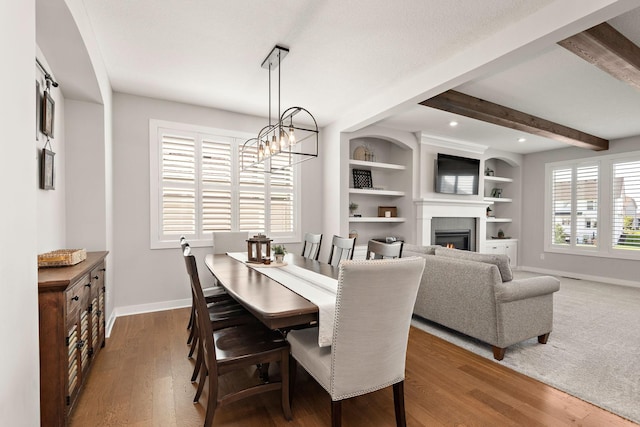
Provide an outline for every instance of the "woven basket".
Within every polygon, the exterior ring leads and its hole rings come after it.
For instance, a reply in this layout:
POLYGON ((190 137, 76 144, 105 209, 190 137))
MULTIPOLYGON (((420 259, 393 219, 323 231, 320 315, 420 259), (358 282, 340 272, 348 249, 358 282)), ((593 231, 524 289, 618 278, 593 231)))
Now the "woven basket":
POLYGON ((38 255, 38 267, 61 267, 74 265, 86 259, 86 249, 60 249, 38 255))

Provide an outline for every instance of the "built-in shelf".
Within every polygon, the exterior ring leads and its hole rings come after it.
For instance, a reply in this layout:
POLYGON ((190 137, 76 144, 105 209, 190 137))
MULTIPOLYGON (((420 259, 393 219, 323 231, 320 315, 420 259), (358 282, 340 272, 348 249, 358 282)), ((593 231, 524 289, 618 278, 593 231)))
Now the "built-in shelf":
POLYGON ((374 169, 383 170, 406 170, 406 166, 403 165, 386 163, 356 160, 351 159, 349 162, 349 166, 356 167, 361 169, 370 170, 376 170, 374 169))
POLYGON ((496 223, 508 223, 512 222, 512 219, 510 218, 503 218, 487 217, 487 222, 496 223))
POLYGON ((488 202, 497 203, 508 203, 512 202, 512 199, 510 198, 500 198, 486 197, 485 196, 484 201, 488 202))
POLYGON ((510 183, 514 181, 512 180, 514 179, 510 178, 495 176, 484 176, 484 181, 489 182, 499 182, 510 183))
POLYGON ((349 217, 349 222, 354 223, 401 223, 406 221, 406 218, 402 217, 349 217))
POLYGON ((369 189, 349 188, 349 193, 352 194, 372 195, 377 196, 389 196, 400 197, 405 195, 405 192, 403 191, 387 190, 369 189))

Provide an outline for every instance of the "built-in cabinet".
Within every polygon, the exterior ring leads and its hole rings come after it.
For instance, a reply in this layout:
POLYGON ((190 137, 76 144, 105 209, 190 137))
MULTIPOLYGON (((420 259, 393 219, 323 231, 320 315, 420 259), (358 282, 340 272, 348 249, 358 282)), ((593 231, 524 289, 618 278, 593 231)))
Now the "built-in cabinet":
POLYGON ((94 360, 105 343, 105 296, 106 288, 105 275, 106 269, 105 258, 108 252, 89 252, 85 260, 73 266, 63 267, 41 268, 38 273, 39 312, 41 424, 48 426, 65 426, 94 360))
POLYGON ((407 164, 411 164, 411 152, 391 142, 376 138, 358 138, 350 141, 349 178, 349 206, 358 205, 354 210, 350 209, 348 218, 350 234, 357 235, 357 253, 362 251, 369 239, 388 237, 405 238, 407 222, 407 215, 411 209, 411 171, 407 164), (354 177, 354 170, 367 171, 371 176, 371 185, 360 188, 361 184, 356 183, 354 177))
POLYGON ((512 266, 517 266, 517 224, 513 224, 519 216, 518 204, 520 203, 518 185, 518 168, 502 159, 490 158, 485 161, 484 186, 484 201, 489 203, 486 220, 486 239, 483 251, 487 253, 496 253, 508 255, 512 266))

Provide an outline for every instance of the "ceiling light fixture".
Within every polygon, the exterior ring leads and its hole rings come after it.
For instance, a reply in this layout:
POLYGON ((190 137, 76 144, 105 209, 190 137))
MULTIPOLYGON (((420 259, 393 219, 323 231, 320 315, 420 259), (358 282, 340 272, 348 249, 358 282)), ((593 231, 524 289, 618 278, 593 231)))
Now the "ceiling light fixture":
POLYGON ((240 154, 241 170, 246 170, 264 162, 264 172, 273 173, 318 156, 318 128, 316 120, 310 112, 302 107, 288 107, 281 115, 280 104, 280 95, 281 81, 280 64, 289 52, 288 48, 276 45, 262 62, 261 67, 269 69, 269 123, 259 131, 257 137, 249 139, 243 144, 240 154), (271 71, 278 68, 278 92, 277 96, 278 112, 277 121, 272 124, 271 109, 272 105, 271 88, 271 71))
POLYGON ((458 122, 456 121, 450 121, 449 124, 449 126, 454 127, 458 125, 458 122))
POLYGON ((518 140, 518 142, 522 143, 525 142, 526 142, 526 138, 522 137, 521 136, 518 140))

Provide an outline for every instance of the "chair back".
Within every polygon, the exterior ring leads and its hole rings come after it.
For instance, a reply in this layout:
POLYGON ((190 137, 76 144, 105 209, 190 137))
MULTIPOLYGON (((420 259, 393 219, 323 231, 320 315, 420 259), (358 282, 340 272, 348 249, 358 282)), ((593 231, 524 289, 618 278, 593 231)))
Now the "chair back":
POLYGON ((247 252, 247 240, 249 237, 249 232, 213 232, 213 254, 223 254, 229 252, 247 252))
POLYGON ((188 246, 183 253, 187 271, 190 277, 191 289, 195 304, 195 317, 198 327, 199 339, 202 340, 204 355, 203 361, 209 374, 209 381, 215 382, 217 388, 218 375, 215 350, 215 346, 213 340, 213 330, 209 315, 205 298, 202 289, 198 273, 195 256, 191 254, 188 246))
POLYGON ((340 264, 332 347, 330 390, 332 400, 339 400, 377 390, 404 380, 407 342, 412 314, 425 263, 421 256, 395 259, 346 261, 340 264))
POLYGON ((322 234, 305 233, 304 238, 304 243, 302 253, 301 255, 306 258, 315 260, 317 261, 319 256, 322 239, 322 234))
POLYGON ((384 243, 373 240, 369 240, 367 248, 367 252, 366 257, 367 260, 372 259, 399 258, 402 256, 403 242, 384 243))
POLYGON ((332 241, 332 245, 329 257, 328 263, 333 266, 337 266, 341 260, 352 260, 354 251, 356 238, 345 238, 338 236, 334 235, 332 241))

